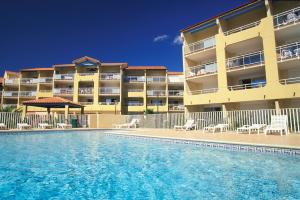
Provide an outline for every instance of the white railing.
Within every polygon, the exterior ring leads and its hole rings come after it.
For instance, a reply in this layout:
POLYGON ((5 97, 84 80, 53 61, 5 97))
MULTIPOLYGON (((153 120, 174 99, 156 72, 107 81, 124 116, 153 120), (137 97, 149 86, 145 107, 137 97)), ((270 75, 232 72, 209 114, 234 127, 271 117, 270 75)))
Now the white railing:
POLYGON ((126 76, 125 78, 125 82, 145 82, 145 77, 143 76, 126 76))
POLYGON ((20 97, 35 97, 36 96, 36 92, 34 91, 20 91, 19 94, 20 97))
POLYGON ((55 74, 54 77, 55 80, 73 80, 74 78, 74 74, 70 74, 72 73, 68 74, 55 74))
POLYGON ((20 84, 37 84, 39 81, 39 79, 35 78, 21 78, 20 82, 22 83, 20 84))
POLYGON ((183 90, 169 90, 168 92, 169 96, 183 96, 183 90))
POLYGON ((277 28, 281 28, 279 27, 287 25, 291 24, 295 24, 299 22, 300 22, 300 7, 296 7, 296 8, 280 13, 274 16, 274 26, 277 28))
POLYGON ((92 76, 96 73, 94 72, 83 72, 81 73, 77 73, 81 76, 92 76))
POLYGON ((168 104, 169 106, 169 110, 174 111, 183 111, 184 109, 184 105, 182 104, 168 104))
POLYGON ((166 82, 166 77, 162 76, 148 76, 147 78, 147 82, 153 83, 157 82, 158 83, 166 82))
POLYGON ((138 89, 132 88, 128 88, 128 92, 143 92, 145 90, 143 89, 138 89))
POLYGON ((265 86, 266 84, 266 82, 258 82, 256 83, 243 84, 239 85, 228 86, 228 88, 230 91, 239 90, 243 90, 257 88, 261 88, 265 86))
POLYGON ((296 58, 300 59, 300 42, 295 42, 290 44, 284 45, 277 47, 277 55, 278 61, 282 61, 287 59, 296 58))
POLYGON ((143 106, 144 104, 140 102, 129 102, 128 101, 127 106, 143 106))
POLYGON ((188 54, 198 51, 201 51, 215 47, 215 37, 209 37, 211 38, 206 38, 206 39, 195 42, 185 46, 184 48, 185 50, 185 55, 188 54))
POLYGON ((184 76, 182 75, 178 76, 174 76, 170 75, 168 77, 168 82, 169 84, 176 83, 182 83, 183 85, 184 80, 184 76))
POLYGON ((93 105, 93 102, 78 102, 82 105, 93 105))
POLYGON ((291 78, 283 79, 279 80, 280 83, 284 85, 293 84, 300 83, 300 77, 295 77, 291 78))
POLYGON ((209 74, 213 74, 217 72, 217 64, 214 60, 214 62, 212 62, 196 66, 192 67, 190 67, 190 70, 186 72, 186 76, 187 78, 195 76, 200 76, 209 74))
POLYGON ((39 79, 39 83, 53 83, 53 78, 51 77, 40 77, 39 79))
POLYGON ((165 96, 166 95, 166 91, 164 90, 148 90, 147 93, 148 96, 165 96))
POLYGON ((72 95, 74 92, 73 88, 54 88, 53 91, 54 94, 61 94, 72 95))
POLYGON ((224 32, 224 35, 227 36, 231 34, 243 31, 257 26, 260 24, 260 20, 258 21, 257 21, 244 25, 240 27, 235 28, 228 31, 224 32))
POLYGON ((104 88, 100 88, 99 92, 101 93, 99 94, 119 94, 120 92, 120 88, 114 87, 102 87, 104 88))
POLYGON ((218 88, 207 88, 209 89, 195 90, 191 90, 189 93, 193 95, 200 94, 215 93, 218 91, 218 88))
POLYGON ((148 106, 164 106, 167 104, 165 103, 155 102, 151 102, 146 105, 148 106))
POLYGON ((117 105, 119 103, 117 102, 99 102, 99 105, 117 105))
POLYGON ((3 97, 18 97, 19 96, 19 92, 17 91, 3 91, 3 97))
POLYGON ((243 55, 230 58, 227 59, 227 70, 229 70, 237 68, 245 68, 249 66, 258 65, 263 65, 264 63, 264 56, 263 51, 259 51, 257 52, 251 53, 243 55))
POLYGON ((8 78, 10 79, 5 79, 4 83, 7 85, 15 85, 19 84, 19 78, 8 78))
POLYGON ((101 73, 100 75, 100 79, 103 80, 120 80, 120 73, 101 73))
POLYGON ((94 90, 92 87, 87 87, 85 88, 79 88, 78 91, 79 94, 93 94, 94 90))

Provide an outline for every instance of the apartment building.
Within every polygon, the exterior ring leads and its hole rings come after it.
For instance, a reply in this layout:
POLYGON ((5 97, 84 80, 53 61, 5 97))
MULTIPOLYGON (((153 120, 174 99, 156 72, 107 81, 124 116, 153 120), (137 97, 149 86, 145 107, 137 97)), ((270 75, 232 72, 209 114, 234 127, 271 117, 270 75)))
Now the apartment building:
MULTIPOLYGON (((4 75, 2 101, 2 107, 16 107, 21 108, 23 101, 56 96, 71 100, 85 106, 85 113, 105 113, 126 114, 143 113, 146 109, 151 110, 155 113, 170 112, 184 112, 183 99, 183 84, 184 80, 183 73, 179 72, 168 72, 166 67, 162 66, 130 66, 126 63, 105 63, 93 58, 86 56, 75 60, 70 64, 58 64, 54 65, 50 68, 36 68, 24 69, 17 73, 6 71, 4 75)), ((29 107, 27 112, 37 112, 46 111, 41 108, 29 107)), ((59 112, 64 110, 57 109, 53 111, 59 112)), ((70 112, 80 112, 75 109, 70 112)))
POLYGON ((188 112, 197 111, 210 111, 244 109, 264 109, 286 107, 299 107, 300 101, 300 1, 256 0, 207 20, 186 28, 181 31, 181 35, 183 39, 183 59, 185 82, 184 103, 188 112))

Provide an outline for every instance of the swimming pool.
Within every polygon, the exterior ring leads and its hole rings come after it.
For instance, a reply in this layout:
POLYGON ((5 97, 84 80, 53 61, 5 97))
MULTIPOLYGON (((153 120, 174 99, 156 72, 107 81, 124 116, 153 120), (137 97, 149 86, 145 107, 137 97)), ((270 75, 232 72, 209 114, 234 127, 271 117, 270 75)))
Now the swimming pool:
POLYGON ((100 131, 89 131, 47 132, 27 134, 0 135, 0 199, 209 199, 300 199, 300 156, 292 156, 220 150, 221 149, 207 148, 185 144, 172 144, 167 142, 156 140, 151 141, 127 137, 114 136, 100 131))

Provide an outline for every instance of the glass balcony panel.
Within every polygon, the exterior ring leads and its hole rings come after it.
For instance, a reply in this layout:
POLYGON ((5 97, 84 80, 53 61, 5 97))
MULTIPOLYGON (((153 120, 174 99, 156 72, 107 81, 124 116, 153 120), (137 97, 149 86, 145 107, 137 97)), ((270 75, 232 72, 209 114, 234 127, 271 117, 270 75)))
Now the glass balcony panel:
POLYGON ((298 23, 300 22, 300 7, 299 7, 292 9, 278 14, 274 16, 274 26, 277 28, 279 28, 283 26, 291 24, 298 23))
POLYGON ((290 44, 284 45, 277 47, 277 57, 279 61, 282 61, 287 59, 296 58, 300 58, 300 42, 295 42, 290 44))

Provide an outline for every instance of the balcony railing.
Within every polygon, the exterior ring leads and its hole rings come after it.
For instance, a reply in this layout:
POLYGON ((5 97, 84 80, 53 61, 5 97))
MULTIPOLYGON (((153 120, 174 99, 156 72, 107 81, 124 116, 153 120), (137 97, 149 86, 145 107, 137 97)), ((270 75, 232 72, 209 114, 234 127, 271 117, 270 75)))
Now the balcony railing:
POLYGON ((240 27, 235 28, 228 31, 224 32, 224 35, 227 36, 231 34, 243 31, 257 26, 260 24, 260 20, 255 22, 254 22, 244 25, 240 27))
POLYGON ((149 76, 151 77, 147 77, 147 82, 154 83, 162 83, 166 82, 166 77, 164 76, 149 76))
POLYGON ((40 77, 39 79, 39 83, 53 83, 53 78, 51 77, 40 77))
POLYGON ((83 72, 81 73, 77 73, 81 76, 92 76, 96 73, 94 72, 83 72))
POLYGON ((3 91, 3 96, 6 97, 18 97, 19 96, 19 92, 17 91, 3 91))
POLYGON ((34 91, 20 91, 19 94, 20 97, 35 97, 36 96, 36 92, 34 91))
POLYGON ((143 106, 144 104, 140 102, 129 102, 128 101, 127 106, 143 106))
POLYGON ((189 93, 193 95, 200 94, 214 93, 218 91, 218 88, 208 88, 210 89, 195 90, 190 91, 189 93))
POLYGON ((101 73, 100 75, 100 79, 103 80, 120 80, 120 74, 118 73, 101 73))
POLYGON ((184 47, 185 49, 185 55, 188 54, 198 51, 203 51, 207 49, 209 49, 215 47, 215 37, 209 37, 211 38, 206 38, 206 39, 195 42, 188 45, 184 47))
POLYGON ((93 102, 78 102, 82 105, 93 105, 93 102))
POLYGON ((35 78, 21 78, 21 82, 20 80, 21 84, 37 84, 39 81, 39 79, 35 78))
POLYGON ((2 107, 3 109, 8 108, 17 108, 17 104, 3 104, 2 107))
POLYGON ((164 106, 167 104, 165 103, 155 102, 151 102, 146 105, 148 106, 164 106))
POLYGON ((168 78, 168 82, 169 84, 176 83, 183 83, 184 81, 184 76, 180 76, 176 77, 169 76, 168 78))
POLYGON ((8 85, 18 85, 19 83, 19 79, 17 78, 12 78, 8 79, 5 79, 5 84, 8 85))
POLYGON ((128 82, 145 82, 145 77, 143 76, 127 76, 126 78, 125 76, 125 81, 128 82))
POLYGON ((234 57, 227 59, 227 70, 229 70, 239 68, 244 68, 255 65, 263 65, 264 63, 264 56, 263 51, 258 51, 260 52, 256 52, 243 55, 235 57, 234 57))
POLYGON ((53 91, 54 94, 59 94, 72 95, 74 92, 73 88, 54 88, 53 91))
POLYGON ((165 96, 166 95, 166 91, 164 90, 148 90, 147 93, 148 96, 165 96))
POLYGON ((182 104, 169 104, 169 110, 174 111, 183 111, 184 109, 184 105, 182 104))
POLYGON ((55 74, 54 77, 55 80, 73 80, 74 78, 74 74, 55 74))
POLYGON ((274 16, 274 26, 277 28, 281 28, 279 27, 287 25, 291 24, 295 24, 300 22, 300 7, 296 7, 296 8, 280 13, 274 16))
POLYGON ((265 86, 266 84, 266 82, 258 82, 256 83, 243 84, 239 85, 228 86, 228 88, 230 91, 239 90, 244 90, 248 89, 261 88, 265 86))
POLYGON ((170 96, 183 96, 183 90, 170 90, 168 91, 169 95, 170 96))
POLYGON ((186 72, 186 76, 187 78, 196 76, 200 76, 209 74, 213 74, 217 72, 217 66, 216 62, 211 62, 209 63, 204 64, 197 66, 191 67, 189 72, 186 72))
POLYGON ((119 103, 117 102, 99 102, 99 105, 117 105, 119 103))
POLYGON ((293 84, 300 83, 300 77, 295 77, 291 78, 283 79, 279 80, 280 83, 284 85, 293 84))
POLYGON ((79 88, 78 91, 79 94, 93 94, 94 90, 92 87, 87 87, 85 88, 79 88))
POLYGON ((282 61, 287 59, 296 58, 300 59, 300 42, 295 42, 290 44, 284 45, 277 47, 277 53, 278 61, 282 61))
POLYGON ((119 94, 120 92, 120 88, 114 87, 102 87, 104 88, 100 88, 99 92, 101 93, 99 94, 119 94))
POLYGON ((128 92, 143 92, 145 90, 143 89, 138 89, 132 88, 128 88, 128 92))

